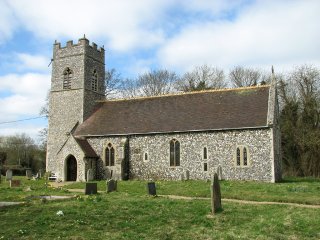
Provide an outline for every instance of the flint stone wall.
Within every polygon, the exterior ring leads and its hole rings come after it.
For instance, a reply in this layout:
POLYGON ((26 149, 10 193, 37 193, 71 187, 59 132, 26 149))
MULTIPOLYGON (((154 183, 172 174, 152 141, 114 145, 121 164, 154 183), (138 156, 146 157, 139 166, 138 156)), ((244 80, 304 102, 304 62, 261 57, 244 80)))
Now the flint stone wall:
MULTIPOLYGON (((222 178, 232 180, 255 180, 273 182, 274 180, 273 164, 272 143, 274 141, 272 129, 246 130, 223 131, 198 133, 162 134, 143 136, 129 136, 129 146, 130 178, 148 180, 164 179, 171 180, 179 180, 181 176, 188 169, 191 179, 211 179, 219 166, 222 168, 222 178), (170 167, 169 154, 169 141, 176 138, 180 143, 180 167, 170 167), (236 149, 239 145, 248 147, 248 166, 244 167, 236 166, 236 149), (208 151, 208 156, 207 160, 203 159, 203 149, 205 146, 208 151), (208 164, 208 170, 204 172, 204 163, 208 164), (149 160, 145 161, 144 155, 146 152, 149 160)), ((120 147, 122 141, 126 137, 109 137, 107 138, 89 138, 88 141, 100 157, 97 163, 97 168, 100 178, 107 179, 108 170, 115 168, 105 166, 103 150, 110 141, 115 149, 115 159, 122 157, 124 149, 120 147)))

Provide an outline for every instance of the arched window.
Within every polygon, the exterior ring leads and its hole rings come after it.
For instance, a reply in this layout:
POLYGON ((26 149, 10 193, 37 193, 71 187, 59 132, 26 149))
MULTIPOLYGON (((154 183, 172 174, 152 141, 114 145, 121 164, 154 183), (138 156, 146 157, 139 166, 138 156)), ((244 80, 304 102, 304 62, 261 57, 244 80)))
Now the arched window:
POLYGON ((95 70, 94 69, 93 74, 91 80, 91 90, 96 91, 98 90, 98 80, 97 71, 95 70))
POLYGON ((107 146, 107 148, 105 150, 105 160, 106 166, 114 166, 115 162, 115 152, 113 147, 111 143, 110 142, 107 146))
POLYGON ((170 166, 180 166, 180 143, 176 139, 172 139, 170 142, 170 166))
POLYGON ((73 72, 69 67, 65 69, 63 73, 63 89, 71 89, 71 80, 73 76, 73 72))
POLYGON ((245 146, 243 149, 243 165, 246 166, 247 166, 247 150, 245 146))
POLYGON ((148 153, 146 151, 144 154, 144 161, 148 161, 148 153))
POLYGON ((239 145, 238 147, 237 145, 236 151, 235 162, 236 166, 241 167, 247 167, 251 164, 249 164, 250 159, 249 150, 247 146, 239 145))
POLYGON ((208 155, 207 157, 207 147, 204 147, 203 150, 203 159, 207 159, 208 155))
POLYGON ((238 147, 236 151, 236 162, 237 166, 240 166, 241 164, 241 159, 240 148, 238 147))

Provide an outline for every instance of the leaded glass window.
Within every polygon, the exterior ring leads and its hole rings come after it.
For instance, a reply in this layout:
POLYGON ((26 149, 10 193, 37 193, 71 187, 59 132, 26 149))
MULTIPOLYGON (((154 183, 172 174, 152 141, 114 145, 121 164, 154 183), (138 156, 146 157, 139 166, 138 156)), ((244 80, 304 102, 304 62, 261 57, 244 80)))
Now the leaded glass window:
POLYGON ((207 159, 207 147, 204 147, 203 152, 203 159, 207 159))
POLYGON ((115 152, 113 147, 111 143, 110 142, 107 146, 107 148, 105 150, 105 158, 106 166, 114 166, 115 164, 115 152))
POLYGON ((178 140, 174 139, 170 141, 170 166, 180 166, 180 144, 178 140))
POLYGON ((240 148, 237 148, 236 153, 236 158, 237 166, 240 166, 241 162, 241 159, 240 148))

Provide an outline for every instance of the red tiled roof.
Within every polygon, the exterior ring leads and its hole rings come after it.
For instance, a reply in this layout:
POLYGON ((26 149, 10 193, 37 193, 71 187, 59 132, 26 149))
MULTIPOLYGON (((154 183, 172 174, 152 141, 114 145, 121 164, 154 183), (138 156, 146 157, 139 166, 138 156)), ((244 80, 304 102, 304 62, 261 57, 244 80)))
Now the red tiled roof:
POLYGON ((224 129, 253 128, 266 127, 267 125, 269 86, 256 87, 211 91, 207 91, 163 96, 111 101, 106 101, 98 103, 96 111, 84 122, 77 128, 75 135, 85 136, 94 135, 100 136, 105 135, 124 135, 137 134, 160 133, 215 130, 224 129))

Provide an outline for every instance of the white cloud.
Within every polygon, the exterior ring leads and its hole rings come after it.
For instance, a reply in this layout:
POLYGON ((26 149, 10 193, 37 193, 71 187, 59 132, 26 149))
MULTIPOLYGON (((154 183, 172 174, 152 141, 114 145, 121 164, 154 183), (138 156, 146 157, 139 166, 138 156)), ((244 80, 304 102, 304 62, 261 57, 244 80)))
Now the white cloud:
POLYGON ((5 41, 11 37, 16 26, 16 24, 17 24, 12 11, 8 5, 6 1, 0 1, 0 44, 4 43, 5 41))
POLYGON ((6 92, 7 94, 0 98, 0 104, 1 108, 0 121, 1 122, 16 120, 21 118, 38 116, 40 109, 45 103, 46 96, 49 88, 50 82, 50 76, 43 74, 23 74, 25 75, 9 74, 11 75, 1 76, 0 79, 0 92, 6 92))
POLYGON ((43 122, 35 124, 25 123, 27 122, 20 123, 10 124, 8 128, 7 124, 3 125, 0 125, 0 130, 1 136, 10 136, 12 135, 25 133, 26 134, 38 142, 40 142, 40 138, 39 133, 42 129, 46 127, 46 121, 43 121, 43 122))
POLYGON ((103 38, 108 42, 108 46, 116 50, 124 51, 132 49, 136 47, 151 47, 162 42, 164 38, 162 30, 157 26, 156 22, 160 22, 162 9, 166 7, 170 1, 140 0, 115 1, 93 0, 89 2, 85 0, 59 0, 51 1, 29 0, 12 0, 9 3, 15 14, 23 26, 36 35, 46 39, 50 39, 66 37, 74 39, 85 34, 92 39, 103 38))
POLYGON ((163 45, 158 54, 158 58, 163 66, 175 66, 176 68, 186 70, 196 65, 205 64, 210 64, 229 69, 235 65, 254 66, 254 67, 273 64, 282 66, 290 64, 298 64, 309 62, 320 63, 319 59, 320 51, 318 41, 320 34, 318 30, 320 19, 319 11, 320 7, 320 1, 258 1, 253 5, 247 7, 238 13, 239 17, 231 21, 226 20, 220 21, 208 21, 204 23, 193 23, 186 27, 179 33, 163 45))
POLYGON ((50 59, 44 56, 40 55, 33 55, 25 53, 17 53, 15 56, 15 58, 17 62, 16 64, 19 69, 37 70, 40 71, 48 71, 48 65, 50 61, 50 59))

